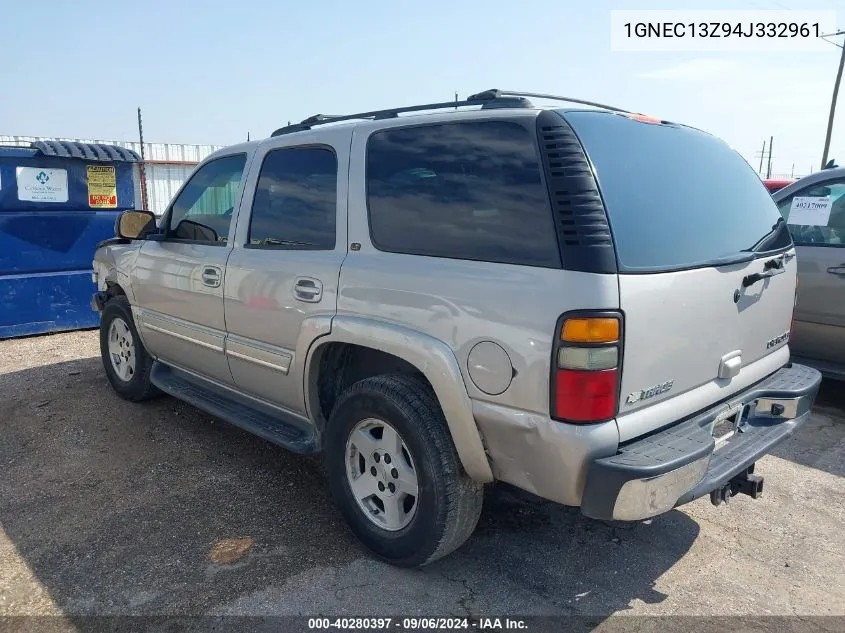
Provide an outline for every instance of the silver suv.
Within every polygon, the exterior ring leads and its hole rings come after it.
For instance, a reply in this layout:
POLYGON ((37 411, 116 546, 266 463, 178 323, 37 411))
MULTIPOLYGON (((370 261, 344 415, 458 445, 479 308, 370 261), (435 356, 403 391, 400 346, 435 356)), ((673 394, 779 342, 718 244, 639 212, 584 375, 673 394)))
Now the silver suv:
POLYGON ((491 90, 460 101, 333 117, 319 115, 276 131, 270 138, 220 150, 200 164, 157 224, 151 213, 126 212, 118 219, 117 237, 98 247, 94 263, 104 368, 118 394, 136 402, 165 392, 297 453, 323 452, 330 489, 351 529, 374 554, 397 565, 423 565, 455 550, 471 535, 480 514, 484 485, 502 480, 600 519, 641 520, 708 494, 716 505, 741 492, 756 498, 763 489, 754 462, 806 422, 821 380, 817 370, 789 363, 788 339, 795 298, 796 264, 793 242, 775 205, 753 170, 720 139, 688 127, 578 100, 491 90), (528 98, 574 102, 580 109, 536 108, 528 98))

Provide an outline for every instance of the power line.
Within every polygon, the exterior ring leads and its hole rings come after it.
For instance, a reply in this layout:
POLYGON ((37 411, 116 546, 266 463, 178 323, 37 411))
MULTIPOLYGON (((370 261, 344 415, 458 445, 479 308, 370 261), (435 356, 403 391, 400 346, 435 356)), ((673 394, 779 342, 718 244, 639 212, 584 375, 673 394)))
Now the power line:
POLYGON ((824 40, 824 41, 833 45, 841 49, 843 48, 843 46, 826 38, 834 37, 845 34, 845 31, 841 30, 834 33, 819 36, 819 38, 824 40))
POLYGON ((832 35, 824 36, 819 36, 821 40, 822 39, 827 43, 828 43, 837 47, 841 49, 843 48, 843 46, 825 38, 835 35, 839 35, 837 34, 830 34, 832 35))

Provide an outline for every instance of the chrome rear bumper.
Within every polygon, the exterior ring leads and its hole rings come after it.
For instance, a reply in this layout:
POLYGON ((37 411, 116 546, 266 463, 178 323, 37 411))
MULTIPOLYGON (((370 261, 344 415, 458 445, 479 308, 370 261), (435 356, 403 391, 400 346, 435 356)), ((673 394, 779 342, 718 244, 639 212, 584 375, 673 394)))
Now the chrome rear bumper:
POLYGON ((719 404, 654 434, 621 445, 615 455, 594 460, 588 469, 581 507, 584 514, 597 519, 639 520, 660 514, 727 485, 733 478, 745 471, 776 445, 794 433, 808 419, 821 382, 821 375, 817 370, 801 365, 791 365, 781 369, 755 385, 719 404), (727 420, 733 426, 718 437, 714 437, 714 426, 727 420))

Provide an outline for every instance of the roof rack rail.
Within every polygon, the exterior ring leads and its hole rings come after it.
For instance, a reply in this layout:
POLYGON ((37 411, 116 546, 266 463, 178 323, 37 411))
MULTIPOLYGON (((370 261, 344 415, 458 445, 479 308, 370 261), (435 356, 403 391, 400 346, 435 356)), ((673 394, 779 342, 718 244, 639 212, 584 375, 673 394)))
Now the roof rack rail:
POLYGON ((374 120, 397 117, 401 113, 414 112, 438 109, 446 109, 470 106, 495 107, 534 107, 529 100, 523 98, 497 97, 487 97, 478 99, 470 98, 465 100, 433 103, 387 109, 344 115, 327 115, 319 114, 309 117, 298 123, 279 128, 272 133, 272 137, 310 129, 317 125, 353 120, 374 120))
POLYGON ((277 129, 270 135, 273 137, 310 129, 314 126, 352 120, 376 120, 396 117, 401 113, 405 113, 439 109, 447 109, 471 106, 480 106, 484 109, 505 108, 529 108, 534 107, 528 97, 565 101, 597 107, 618 112, 627 112, 626 110, 593 102, 571 98, 542 94, 491 89, 470 96, 465 100, 433 103, 387 109, 344 115, 329 115, 317 114, 307 118, 300 122, 277 129))
POLYGON ((576 98, 546 94, 496 89, 492 89, 469 96, 467 100, 485 100, 517 97, 543 99, 568 102, 591 106, 616 112, 631 113, 628 110, 608 105, 576 98))

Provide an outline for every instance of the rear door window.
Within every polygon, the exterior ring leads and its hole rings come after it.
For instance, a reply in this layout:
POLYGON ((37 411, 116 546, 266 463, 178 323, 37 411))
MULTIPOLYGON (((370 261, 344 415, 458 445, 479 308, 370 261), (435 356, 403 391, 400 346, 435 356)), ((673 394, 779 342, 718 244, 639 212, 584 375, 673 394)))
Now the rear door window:
POLYGON ((695 129, 677 125, 647 123, 613 113, 586 111, 562 113, 579 138, 593 166, 607 212, 621 273, 673 270, 720 264, 750 256, 753 248, 767 253, 789 247, 792 243, 787 230, 779 224, 780 215, 774 202, 758 176, 740 155, 720 139, 695 129))
POLYGON ((368 143, 366 167, 367 194, 372 241, 377 248, 385 251, 429 256, 560 268, 560 259, 551 212, 532 133, 517 122, 496 120, 453 123, 390 129, 373 134, 368 143))
POLYGON ((331 250, 335 248, 336 238, 337 191, 337 161, 334 151, 325 147, 295 147, 273 150, 268 153, 262 164, 252 207, 247 247, 304 250, 331 250))

